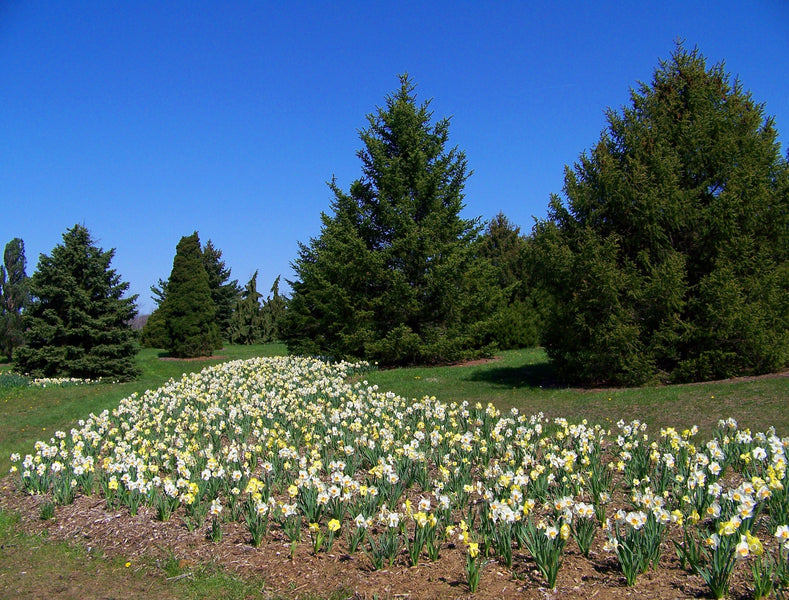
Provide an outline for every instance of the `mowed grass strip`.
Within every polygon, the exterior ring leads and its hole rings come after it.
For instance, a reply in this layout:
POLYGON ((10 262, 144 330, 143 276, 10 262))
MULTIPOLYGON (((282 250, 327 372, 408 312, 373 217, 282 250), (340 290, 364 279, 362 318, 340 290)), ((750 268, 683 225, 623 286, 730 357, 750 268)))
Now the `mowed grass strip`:
POLYGON ((529 415, 542 412, 550 418, 562 417, 574 422, 586 419, 593 424, 612 425, 622 418, 627 422, 637 419, 647 423, 652 435, 657 435, 661 427, 674 427, 681 430, 698 424, 701 435, 708 437, 716 427, 719 419, 734 417, 742 428, 747 427, 754 431, 764 431, 773 425, 780 436, 789 435, 789 372, 759 377, 693 384, 614 389, 589 389, 571 388, 557 384, 543 349, 535 348, 501 352, 495 360, 474 364, 429 368, 382 370, 367 374, 366 378, 370 383, 407 397, 434 396, 443 402, 491 402, 503 411, 515 407, 522 413, 529 415))

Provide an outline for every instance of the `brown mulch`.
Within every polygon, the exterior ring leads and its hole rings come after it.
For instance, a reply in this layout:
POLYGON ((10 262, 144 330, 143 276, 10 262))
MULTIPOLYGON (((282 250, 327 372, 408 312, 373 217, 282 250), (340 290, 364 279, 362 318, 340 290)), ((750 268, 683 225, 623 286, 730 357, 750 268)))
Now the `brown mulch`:
MULTIPOLYGON (((201 564, 218 564, 245 577, 260 578, 266 589, 285 597, 326 597, 340 590, 350 598, 365 600, 374 598, 433 599, 450 598, 501 599, 672 599, 705 597, 705 588, 700 578, 681 570, 673 549, 667 543, 659 570, 640 575, 634 587, 627 587, 614 557, 602 550, 602 537, 599 532, 589 559, 583 558, 571 541, 565 553, 556 588, 548 591, 535 564, 524 551, 515 549, 512 572, 497 561, 490 561, 483 569, 479 588, 475 594, 470 593, 465 581, 465 550, 450 543, 444 544, 438 562, 421 561, 417 567, 408 567, 407 554, 403 551, 394 566, 375 571, 361 549, 354 556, 347 555, 343 538, 338 537, 331 551, 314 555, 306 532, 291 558, 291 546, 277 525, 273 525, 262 546, 254 549, 244 527, 235 521, 222 523, 223 540, 215 544, 206 538, 208 526, 189 533, 177 513, 167 522, 156 521, 154 509, 143 506, 133 518, 126 508, 108 511, 102 498, 79 496, 72 505, 56 507, 54 520, 42 521, 39 516, 40 505, 45 499, 16 492, 6 477, 6 490, 0 497, 0 509, 14 511, 21 515, 21 528, 30 533, 46 532, 49 539, 76 543, 124 560, 159 562, 174 559, 183 570, 201 564)), ((749 588, 741 568, 733 579, 731 599, 749 598, 749 588)))

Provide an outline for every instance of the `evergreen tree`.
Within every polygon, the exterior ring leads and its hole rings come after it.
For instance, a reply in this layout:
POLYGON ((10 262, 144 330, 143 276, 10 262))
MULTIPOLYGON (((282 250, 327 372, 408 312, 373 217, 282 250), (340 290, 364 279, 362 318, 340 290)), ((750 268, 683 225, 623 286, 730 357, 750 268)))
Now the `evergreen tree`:
POLYGON ((276 341, 281 339, 281 328, 287 304, 287 299, 279 293, 279 288, 280 276, 277 276, 270 289, 271 295, 264 301, 262 309, 264 322, 264 332, 263 341, 276 341))
POLYGON ((263 342, 265 335, 265 321, 260 300, 263 296, 257 290, 257 270, 252 277, 241 294, 231 318, 229 342, 236 344, 251 344, 263 342))
POLYGON ((357 153, 362 163, 362 177, 352 183, 347 194, 331 181, 333 216, 323 214, 321 235, 300 247, 299 255, 293 266, 298 278, 290 283, 293 291, 284 320, 284 334, 292 352, 328 354, 335 357, 359 356, 389 364, 436 362, 458 359, 476 350, 477 342, 469 332, 469 325, 475 323, 488 302, 470 303, 471 298, 481 299, 477 283, 468 279, 474 258, 470 248, 479 231, 475 221, 461 218, 464 185, 468 175, 465 154, 455 148, 447 150, 449 119, 443 119, 433 124, 428 102, 417 106, 413 85, 407 76, 400 76, 400 89, 386 98, 386 106, 368 116, 368 127, 359 134, 365 147, 357 153))
POLYGON ((631 104, 620 112, 608 110, 608 127, 590 154, 584 153, 565 177, 566 205, 553 196, 548 219, 535 227, 535 249, 543 283, 551 292, 553 307, 545 335, 545 347, 559 371, 569 379, 587 383, 604 381, 634 385, 653 379, 676 381, 699 380, 782 369, 789 359, 789 195, 787 191, 787 161, 781 157, 773 119, 764 117, 763 107, 718 65, 708 69, 704 57, 679 45, 669 61, 661 61, 651 82, 631 91, 631 104))
MULTIPOLYGON (((209 278, 209 286, 211 290, 211 295, 217 309, 216 321, 221 337, 228 337, 230 333, 230 319, 239 296, 240 290, 237 280, 228 281, 231 271, 222 260, 222 251, 214 247, 210 239, 202 250, 202 259, 209 278)), ((167 296, 168 282, 160 278, 156 285, 151 286, 152 298, 158 307, 151 316, 153 320, 143 331, 141 335, 141 344, 145 347, 162 348, 167 346, 166 329, 163 322, 163 314, 157 312, 167 296)))
MULTIPOLYGON (((216 307, 216 315, 215 320, 221 337, 226 338, 229 332, 231 316, 241 291, 236 280, 230 281, 231 269, 226 267, 225 263, 222 259, 222 252, 213 245, 212 241, 208 240, 202 250, 203 261, 207 274, 212 299, 216 307)), ((163 292, 166 293, 166 287, 163 292)))
POLYGON ((514 296, 523 296, 525 284, 524 280, 526 248, 527 243, 525 238, 521 235, 520 228, 512 223, 501 211, 487 225, 480 240, 480 254, 491 262, 496 269, 498 285, 503 289, 509 289, 514 296))
POLYGON ((478 255, 489 262, 493 270, 495 279, 493 284, 499 295, 498 306, 486 321, 486 339, 501 349, 531 347, 539 344, 539 325, 545 316, 540 300, 539 290, 535 290, 528 264, 529 242, 520 232, 520 228, 514 225, 503 213, 500 213, 489 222, 478 244, 478 255))
POLYGON ((122 297, 129 287, 110 266, 115 250, 105 251, 97 247, 85 226, 76 225, 63 235, 63 244, 55 247, 50 256, 41 254, 36 271, 29 280, 32 299, 23 317, 26 329, 26 345, 15 350, 14 359, 18 371, 41 377, 59 376, 83 378, 102 377, 123 380, 133 379, 139 372, 135 361, 136 349, 131 323, 136 313, 136 296, 122 297))
POLYGON ((4 255, 4 264, 0 266, 0 353, 10 358, 13 353, 14 349, 22 345, 24 341, 24 331, 22 314, 29 301, 28 280, 26 273, 26 261, 24 249, 24 242, 19 238, 14 238, 5 246, 4 255))
POLYGON ((172 271, 168 280, 166 297, 159 309, 167 331, 167 344, 165 348, 172 356, 180 358, 190 358, 211 355, 215 349, 221 347, 221 341, 215 319, 216 309, 213 301, 197 232, 191 235, 182 237, 176 248, 172 271))
POLYGON ((169 332, 164 317, 164 312, 160 306, 149 316, 140 333, 140 345, 145 348, 157 348, 162 349, 167 348, 170 344, 169 332))
POLYGON ((163 302, 166 297, 167 289, 167 282, 159 277, 157 284, 153 285, 149 288, 152 293, 151 299, 156 303, 157 309, 163 302))

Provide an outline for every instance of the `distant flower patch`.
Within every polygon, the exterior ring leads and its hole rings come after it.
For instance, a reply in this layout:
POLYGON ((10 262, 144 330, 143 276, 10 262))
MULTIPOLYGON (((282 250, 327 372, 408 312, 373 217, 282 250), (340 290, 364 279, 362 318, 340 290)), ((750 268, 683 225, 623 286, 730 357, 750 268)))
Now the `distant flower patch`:
POLYGON ((81 385, 87 385, 100 383, 101 379, 92 380, 90 379, 68 378, 63 377, 59 378, 38 378, 29 380, 29 387, 39 387, 43 388, 50 387, 69 387, 81 385))
POLYGON ((10 372, 0 373, 0 389, 4 389, 24 387, 38 387, 42 388, 53 387, 68 387, 101 383, 103 379, 97 379, 93 380, 89 379, 69 378, 62 377, 58 378, 32 378, 28 376, 10 372))

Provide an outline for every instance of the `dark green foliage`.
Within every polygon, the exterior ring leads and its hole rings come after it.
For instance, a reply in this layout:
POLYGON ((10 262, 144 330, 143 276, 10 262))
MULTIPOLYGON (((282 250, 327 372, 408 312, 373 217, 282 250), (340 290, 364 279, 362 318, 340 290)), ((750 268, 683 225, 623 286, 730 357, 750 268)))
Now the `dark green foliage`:
POLYGON ((150 290, 152 293, 151 299, 155 302, 157 307, 161 306, 164 301, 166 297, 167 289, 167 281, 159 278, 157 285, 150 286, 150 290))
POLYGON ((226 267, 225 263, 222 259, 222 252, 213 245, 212 241, 208 240, 202 250, 203 261, 208 277, 208 281, 212 299, 216 307, 216 314, 215 319, 221 338, 228 338, 231 316, 241 291, 236 280, 230 280, 231 269, 226 267))
POLYGON ((433 124, 427 102, 417 106, 413 86, 407 76, 400 77, 400 88, 386 99, 386 106, 368 116, 368 127, 359 134, 365 147, 357 153, 362 162, 362 177, 351 184, 348 194, 331 182, 333 215, 322 214, 322 234, 301 247, 294 267, 297 276, 284 321, 284 335, 291 351, 300 353, 363 357, 386 364, 432 363, 458 359, 478 351, 479 340, 472 329, 490 303, 469 275, 477 259, 470 250, 479 232, 475 221, 460 218, 464 185, 468 175, 465 154, 455 148, 447 150, 449 119, 443 119, 433 124))
POLYGON ((262 301, 263 296, 257 290, 257 270, 242 292, 231 318, 229 339, 233 344, 251 344, 271 342, 280 339, 280 323, 285 310, 286 298, 279 294, 279 275, 275 280, 271 288, 272 295, 262 301))
POLYGON ((478 244, 477 254, 490 263, 495 278, 491 283, 499 298, 497 307, 485 321, 486 339, 501 349, 509 349, 535 346, 539 344, 539 328, 545 314, 538 301, 539 293, 534 288, 529 267, 529 240, 520 234, 520 228, 511 223, 504 213, 500 213, 489 222, 478 244))
POLYGON ((480 255, 489 260, 496 270, 497 283, 500 288, 508 290, 513 297, 524 297, 526 292, 524 288, 526 283, 523 278, 526 271, 526 262, 527 240, 520 234, 520 228, 512 223, 501 211, 488 224, 480 239, 479 250, 480 255))
POLYGON ((287 304, 287 298, 279 293, 279 288, 280 276, 277 276, 270 289, 271 296, 267 297, 263 304, 262 308, 264 320, 264 342, 277 341, 281 340, 281 328, 287 304))
POLYGON ((167 337, 164 347, 173 357, 190 358, 212 355, 214 350, 221 347, 221 341, 216 323, 216 308, 212 298, 208 275, 203 259, 198 235, 196 231, 192 235, 182 237, 176 248, 172 271, 168 280, 165 300, 154 314, 161 313, 154 321, 154 326, 159 318, 164 321, 167 337))
POLYGON ((14 355, 17 370, 37 377, 111 378, 118 380, 130 380, 138 374, 135 357, 137 351, 130 323, 136 314, 136 296, 123 298, 128 286, 110 266, 115 250, 104 251, 96 246, 85 226, 76 225, 63 235, 63 244, 54 247, 51 256, 41 255, 37 269, 29 281, 32 300, 24 315, 26 331, 26 345, 17 349, 14 355))
POLYGON ((260 300, 263 296, 257 290, 257 278, 258 272, 256 271, 242 292, 232 316, 230 326, 230 342, 234 344, 250 344, 261 343, 265 335, 265 321, 260 300))
MULTIPOLYGON (((222 259, 222 252, 213 245, 209 239, 201 251, 201 258, 207 274, 212 299, 216 308, 215 322, 221 338, 229 339, 230 331, 230 320, 241 291, 236 280, 228 281, 231 273, 222 259)), ((152 293, 151 297, 157 305, 157 310, 151 316, 157 315, 150 324, 144 328, 141 334, 141 343, 143 347, 160 348, 168 347, 167 330, 163 326, 163 313, 159 313, 158 309, 164 302, 167 296, 169 282, 160 278, 156 285, 149 287, 152 293)))
POLYGON ((151 314, 140 332, 140 346, 147 348, 166 348, 169 344, 169 334, 164 317, 164 313, 160 306, 151 314))
POLYGON ((566 168, 565 187, 567 206, 553 196, 548 219, 535 226, 535 257, 544 287, 551 292, 553 307, 545 332, 545 346, 558 371, 567 378, 584 383, 640 384, 655 379, 675 381, 699 380, 779 370, 789 362, 789 201, 786 160, 781 157, 774 123, 736 80, 732 82, 721 64, 708 69, 702 55, 678 47, 670 60, 661 62, 651 83, 631 92, 631 105, 620 112, 608 111, 608 127, 590 154, 583 153, 573 169, 566 168))
POLYGON ((14 238, 5 246, 4 255, 4 264, 0 266, 0 354, 11 357, 15 348, 21 346, 24 341, 24 331, 22 313, 29 302, 28 279, 26 272, 26 261, 24 249, 24 242, 19 238, 14 238))

